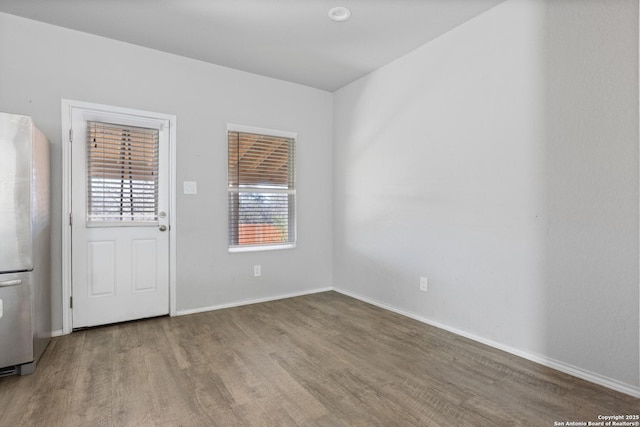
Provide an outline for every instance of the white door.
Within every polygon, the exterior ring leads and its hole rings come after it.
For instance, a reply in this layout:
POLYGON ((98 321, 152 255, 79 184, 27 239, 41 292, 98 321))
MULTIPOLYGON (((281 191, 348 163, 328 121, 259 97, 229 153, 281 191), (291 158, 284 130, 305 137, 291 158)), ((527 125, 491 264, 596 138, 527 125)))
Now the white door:
POLYGON ((73 328, 99 325, 169 314, 169 158, 169 121, 127 114, 118 114, 73 107, 71 113, 72 139, 71 171, 72 177, 71 205, 72 209, 72 299, 73 328))

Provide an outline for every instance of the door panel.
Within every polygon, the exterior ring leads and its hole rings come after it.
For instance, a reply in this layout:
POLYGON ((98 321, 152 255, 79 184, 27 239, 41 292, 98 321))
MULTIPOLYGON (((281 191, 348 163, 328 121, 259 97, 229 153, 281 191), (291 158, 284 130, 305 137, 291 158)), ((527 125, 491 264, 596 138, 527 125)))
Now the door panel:
POLYGON ((157 288, 157 280, 156 273, 158 268, 157 251, 158 240, 153 239, 137 239, 132 242, 133 264, 133 292, 155 291, 157 288))
POLYGON ((113 296, 115 293, 115 264, 115 241, 89 241, 87 245, 88 246, 87 257, 87 276, 86 278, 88 291, 87 297, 92 298, 108 296, 113 296))
POLYGON ((161 315, 169 314, 169 233, 165 231, 169 223, 168 152, 169 124, 167 120, 154 120, 147 117, 125 116, 72 108, 72 210, 73 214, 72 237, 73 328, 120 322, 161 315))

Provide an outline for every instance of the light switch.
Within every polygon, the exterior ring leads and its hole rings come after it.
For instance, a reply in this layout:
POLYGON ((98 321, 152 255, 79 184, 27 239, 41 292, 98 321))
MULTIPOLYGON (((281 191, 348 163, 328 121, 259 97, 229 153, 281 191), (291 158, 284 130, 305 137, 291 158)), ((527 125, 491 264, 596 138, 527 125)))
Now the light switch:
POLYGON ((197 182, 185 181, 183 184, 184 189, 183 192, 185 194, 197 194, 197 182))

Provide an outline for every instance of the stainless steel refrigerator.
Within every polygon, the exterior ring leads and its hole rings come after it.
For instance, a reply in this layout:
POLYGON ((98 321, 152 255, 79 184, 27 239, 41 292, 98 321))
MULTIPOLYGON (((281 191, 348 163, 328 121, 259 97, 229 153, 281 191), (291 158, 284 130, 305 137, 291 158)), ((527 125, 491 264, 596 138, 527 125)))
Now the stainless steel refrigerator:
POLYGON ((50 236, 50 204, 49 143, 45 136, 35 127, 31 118, 26 116, 0 113, 0 375, 19 374, 23 375, 32 373, 51 336, 50 236))

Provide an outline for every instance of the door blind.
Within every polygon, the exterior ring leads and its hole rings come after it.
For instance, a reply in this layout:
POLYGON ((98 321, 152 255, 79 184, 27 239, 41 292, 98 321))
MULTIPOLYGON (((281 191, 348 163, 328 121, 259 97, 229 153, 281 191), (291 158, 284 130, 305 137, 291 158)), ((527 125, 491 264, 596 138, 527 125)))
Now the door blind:
POLYGON ((264 245, 293 244, 295 239, 295 140, 290 138, 231 131, 228 134, 228 178, 229 200, 229 248, 264 245))
POLYGON ((87 121, 87 158, 88 222, 156 222, 158 211, 158 153, 159 133, 157 129, 135 127, 92 121, 87 121))

